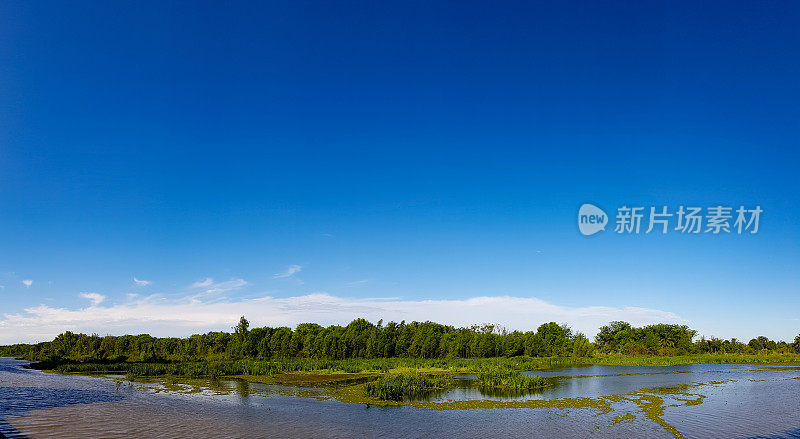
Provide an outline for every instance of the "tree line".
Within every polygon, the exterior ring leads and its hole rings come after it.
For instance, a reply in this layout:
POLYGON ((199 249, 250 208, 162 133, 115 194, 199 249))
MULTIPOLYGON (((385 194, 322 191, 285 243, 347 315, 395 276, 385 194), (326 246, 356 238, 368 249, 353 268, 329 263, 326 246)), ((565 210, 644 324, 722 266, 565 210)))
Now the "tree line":
POLYGON ((662 324, 635 327, 625 322, 613 322, 600 328, 594 342, 565 324, 551 322, 540 325, 536 331, 508 331, 497 325, 485 324, 462 328, 430 322, 372 323, 360 317, 345 326, 335 325, 326 327, 311 323, 300 324, 294 329, 287 327, 269 327, 251 328, 243 316, 231 332, 211 332, 193 335, 187 338, 158 338, 147 335, 103 336, 65 332, 49 342, 0 347, 0 355, 21 357, 34 361, 116 362, 122 361, 143 362, 195 361, 210 360, 314 358, 335 360, 354 358, 474 358, 526 356, 535 357, 586 357, 599 354, 655 355, 668 356, 708 353, 800 353, 800 335, 791 343, 773 341, 761 336, 744 343, 735 339, 727 340, 701 337, 695 341, 696 331, 684 325, 662 324))

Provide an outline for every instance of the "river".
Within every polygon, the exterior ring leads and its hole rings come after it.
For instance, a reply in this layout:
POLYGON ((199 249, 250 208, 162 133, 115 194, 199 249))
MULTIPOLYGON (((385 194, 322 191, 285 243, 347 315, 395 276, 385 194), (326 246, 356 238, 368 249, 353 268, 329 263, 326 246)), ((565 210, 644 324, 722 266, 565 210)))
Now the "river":
POLYGON ((527 373, 550 377, 556 384, 540 392, 523 394, 485 392, 471 384, 470 375, 461 376, 452 390, 418 397, 417 406, 381 406, 342 402, 324 388, 297 388, 244 382, 240 380, 191 380, 165 383, 158 379, 132 383, 116 376, 98 377, 50 374, 23 368, 24 361, 0 357, 0 435, 10 438, 163 437, 219 438, 288 437, 360 438, 365 437, 399 438, 416 437, 467 438, 506 437, 570 438, 574 437, 627 438, 800 438, 800 367, 736 365, 697 365, 666 367, 590 366, 527 373))

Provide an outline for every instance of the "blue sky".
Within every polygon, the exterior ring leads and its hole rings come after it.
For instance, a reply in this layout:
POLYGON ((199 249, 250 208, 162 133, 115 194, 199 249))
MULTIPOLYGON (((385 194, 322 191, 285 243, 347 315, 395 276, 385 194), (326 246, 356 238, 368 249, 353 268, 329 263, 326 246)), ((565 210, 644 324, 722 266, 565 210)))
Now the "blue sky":
POLYGON ((0 319, 0 342, 43 340, 66 329, 103 333, 144 332, 179 335, 228 327, 243 312, 258 326, 304 322, 345 323, 355 316, 437 320, 457 324, 488 321, 528 330, 547 320, 565 321, 589 334, 604 320, 684 322, 708 336, 749 338, 761 334, 788 341, 800 332, 800 216, 798 183, 800 114, 799 5, 788 2, 644 2, 635 4, 431 2, 272 2, 258 6, 143 1, 128 5, 10 1, 0 6, 0 319), (597 204, 613 215, 617 206, 758 205, 764 210, 757 235, 616 235, 609 230, 589 238, 578 233, 575 214, 583 202, 597 204))

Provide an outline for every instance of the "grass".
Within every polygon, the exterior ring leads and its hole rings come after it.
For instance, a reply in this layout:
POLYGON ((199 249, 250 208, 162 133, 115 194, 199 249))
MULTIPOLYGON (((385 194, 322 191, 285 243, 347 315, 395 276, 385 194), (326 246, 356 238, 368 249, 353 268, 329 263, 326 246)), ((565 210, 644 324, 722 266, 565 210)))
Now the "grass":
POLYGON ((518 371, 505 369, 491 369, 489 370, 484 370, 478 373, 477 378, 478 384, 483 387, 487 387, 511 390, 530 390, 548 387, 551 383, 545 377, 524 375, 518 371))
POLYGON ((155 377, 169 375, 183 377, 259 376, 273 377, 289 374, 333 375, 338 374, 426 374, 479 373, 485 370, 498 370, 519 371, 542 370, 560 367, 586 366, 594 364, 624 366, 671 366, 693 364, 742 364, 792 366, 800 366, 800 354, 745 355, 741 354, 705 354, 672 357, 650 356, 602 355, 589 358, 527 357, 460 359, 424 359, 400 358, 329 360, 321 359, 255 359, 204 361, 156 362, 45 362, 32 365, 37 369, 54 370, 61 373, 106 374, 115 373, 135 377, 155 377))
POLYGON ((33 364, 36 369, 54 370, 61 373, 123 373, 138 377, 151 377, 167 375, 194 377, 217 375, 225 376, 232 375, 273 376, 286 373, 347 374, 370 373, 426 373, 433 374, 442 373, 469 372, 474 373, 487 368, 503 368, 523 371, 590 363, 584 359, 515 357, 509 358, 497 358, 465 359, 424 359, 402 358, 374 359, 325 360, 309 359, 259 360, 251 359, 224 361, 143 362, 78 362, 44 363, 33 364))
POLYGON ((452 386, 452 379, 448 376, 429 376, 418 374, 391 374, 380 377, 376 380, 368 382, 364 387, 364 395, 382 400, 401 401, 410 397, 433 391, 446 389, 452 386))
POLYGON ((704 354, 680 356, 637 356, 619 355, 597 356, 590 359, 592 364, 624 366, 672 366, 694 364, 741 364, 764 365, 800 365, 800 354, 778 354, 772 353, 763 355, 753 354, 704 354))

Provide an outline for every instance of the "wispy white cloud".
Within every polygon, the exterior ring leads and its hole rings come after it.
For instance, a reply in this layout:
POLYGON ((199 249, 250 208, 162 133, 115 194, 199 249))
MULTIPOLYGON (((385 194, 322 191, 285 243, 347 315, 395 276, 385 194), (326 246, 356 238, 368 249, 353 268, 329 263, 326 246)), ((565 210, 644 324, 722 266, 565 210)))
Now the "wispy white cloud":
POLYGON ((95 307, 104 301, 106 298, 105 296, 97 293, 91 293, 86 292, 78 294, 80 297, 91 301, 93 307, 95 307))
POLYGON ((368 279, 361 279, 363 280, 358 280, 350 282, 349 282, 344 286, 351 287, 355 287, 364 285, 370 282, 369 281, 368 279))
POLYGON ((24 279, 26 280, 22 280, 21 282, 26 288, 30 288, 31 287, 34 281, 29 279, 24 279))
POLYGON ((302 267, 299 265, 290 265, 285 272, 279 273, 273 275, 273 278, 287 278, 293 276, 293 275, 302 271, 302 267))
MULTIPOLYGON (((374 322, 380 319, 397 321, 428 320, 460 326, 486 322, 498 323, 511 330, 534 330, 542 323, 550 321, 565 322, 575 329, 592 336, 602 324, 615 320, 624 320, 636 325, 660 322, 684 322, 677 314, 660 310, 634 307, 621 308, 602 306, 570 307, 555 305, 539 299, 503 296, 434 300, 406 300, 394 298, 373 298, 361 299, 338 297, 323 293, 284 298, 266 297, 213 302, 192 296, 172 301, 160 296, 129 297, 129 301, 121 304, 73 309, 51 307, 43 304, 16 314, 5 314, 0 320, 0 344, 48 340, 65 331, 106 334, 149 333, 158 336, 182 336, 214 330, 227 330, 244 314, 253 325, 292 326, 305 322, 316 322, 324 325, 349 323, 353 318, 364 317, 374 322)), ((218 285, 211 280, 197 283, 206 288, 218 285)))
POLYGON ((206 278, 202 281, 200 281, 194 282, 191 286, 191 288, 204 288, 209 286, 213 284, 213 279, 209 277, 210 278, 206 278))
POLYGON ((214 279, 209 277, 201 281, 196 282, 191 285, 191 288, 202 290, 202 294, 214 294, 227 292, 236 290, 248 285, 248 282, 240 278, 233 278, 227 281, 215 282, 214 279))
POLYGON ((133 279, 134 283, 138 286, 146 286, 152 283, 151 281, 137 279, 134 275, 133 279))

